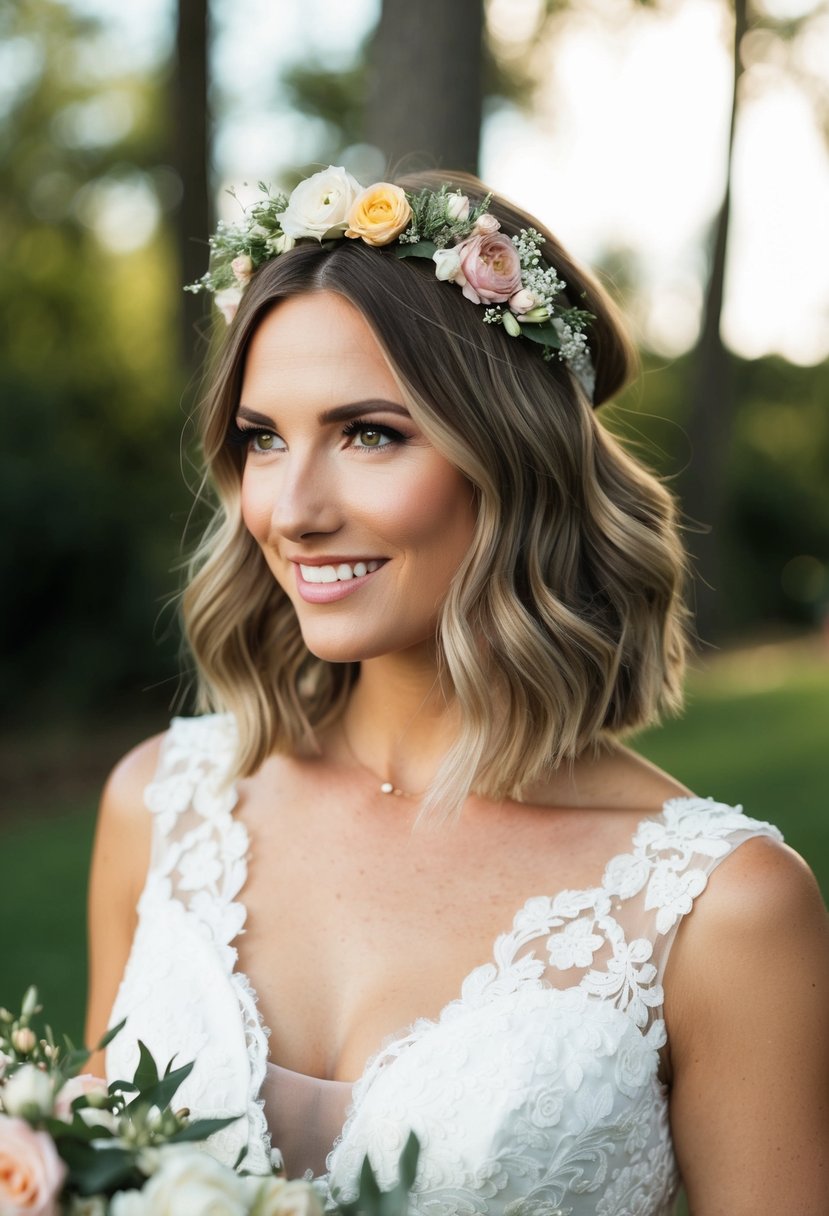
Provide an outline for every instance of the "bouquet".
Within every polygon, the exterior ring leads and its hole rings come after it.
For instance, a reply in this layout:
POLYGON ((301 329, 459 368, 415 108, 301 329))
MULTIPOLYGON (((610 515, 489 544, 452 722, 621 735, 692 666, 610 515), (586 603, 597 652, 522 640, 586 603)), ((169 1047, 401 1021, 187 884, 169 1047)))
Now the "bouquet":
MULTIPOLYGON (((231 1169, 199 1146, 209 1135, 233 1122, 233 1118, 192 1120, 186 1108, 172 1109, 174 1094, 193 1068, 192 1062, 174 1069, 170 1060, 162 1074, 147 1047, 139 1041, 139 1062, 132 1080, 106 1081, 80 1070, 92 1051, 75 1047, 65 1035, 60 1045, 48 1025, 42 1035, 35 1030, 34 1020, 42 1011, 35 988, 28 989, 18 1016, 0 1007, 0 1216, 173 1216, 183 1211, 211 1216, 322 1216, 324 1197, 317 1183, 283 1178, 280 1153, 273 1153, 273 1173, 263 1176, 244 1172, 244 1151, 231 1169)), ((363 1163, 358 1199, 335 1207, 342 1216, 406 1216, 408 1193, 415 1176, 419 1144, 412 1132, 401 1156, 398 1185, 386 1193, 380 1190, 367 1156, 363 1163)), ((94 1050, 102 1050, 125 1026, 124 1021, 107 1032, 94 1050)))

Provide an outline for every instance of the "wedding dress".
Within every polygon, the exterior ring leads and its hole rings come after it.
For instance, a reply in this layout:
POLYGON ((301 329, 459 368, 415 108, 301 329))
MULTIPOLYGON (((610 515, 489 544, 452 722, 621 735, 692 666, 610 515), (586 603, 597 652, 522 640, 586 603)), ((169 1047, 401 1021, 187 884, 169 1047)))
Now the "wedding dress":
POLYGON ((154 820, 152 854, 132 950, 109 1021, 128 1023, 107 1049, 107 1079, 132 1078, 142 1039, 160 1064, 196 1062, 175 1100, 200 1117, 241 1116, 207 1142, 206 1149, 230 1165, 246 1147, 245 1169, 267 1173, 271 1162, 271 1138, 284 1152, 289 1176, 317 1176, 329 1207, 332 1188, 344 1199, 353 1199, 366 1152, 384 1190, 396 1181, 399 1156, 411 1128, 422 1144, 410 1211, 440 1216, 668 1216, 679 1181, 669 1128, 667 1087, 658 1079, 659 1050, 666 1042, 661 981, 677 926, 704 890, 713 868, 742 842, 760 834, 783 840, 777 827, 748 818, 738 808, 697 796, 672 797, 657 814, 641 820, 626 852, 609 859, 599 888, 530 893, 509 930, 495 940, 492 959, 471 971, 437 1019, 422 1018, 381 1044, 354 1085, 303 1076, 269 1063, 267 1038, 250 981, 236 969, 235 938, 244 930, 248 840, 246 827, 233 815, 237 792, 226 778, 235 748, 235 721, 229 714, 174 719, 163 741, 158 771, 144 798, 154 820))

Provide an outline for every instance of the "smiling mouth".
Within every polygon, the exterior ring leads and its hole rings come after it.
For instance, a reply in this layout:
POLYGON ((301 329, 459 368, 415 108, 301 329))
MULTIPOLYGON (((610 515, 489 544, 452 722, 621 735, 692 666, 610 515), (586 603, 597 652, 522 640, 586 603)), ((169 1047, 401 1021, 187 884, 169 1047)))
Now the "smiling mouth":
POLYGON ((305 582, 318 584, 325 583, 345 582, 355 578, 359 578, 378 569, 386 559, 373 559, 366 561, 359 561, 355 563, 340 563, 336 565, 313 566, 298 563, 302 577, 305 582))

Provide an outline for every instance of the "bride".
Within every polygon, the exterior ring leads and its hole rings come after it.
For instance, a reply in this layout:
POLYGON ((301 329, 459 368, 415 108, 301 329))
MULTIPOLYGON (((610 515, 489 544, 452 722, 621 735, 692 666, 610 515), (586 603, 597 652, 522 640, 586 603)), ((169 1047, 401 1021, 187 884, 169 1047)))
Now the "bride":
POLYGON ((692 790, 625 747, 622 737, 680 706, 687 633, 685 566, 673 496, 604 429, 595 412, 632 374, 632 350, 608 296, 538 222, 466 175, 421 174, 364 189, 333 166, 216 234, 205 286, 231 321, 201 416, 204 463, 215 494, 215 517, 194 557, 182 614, 198 677, 200 712, 132 750, 114 769, 102 797, 91 875, 88 1042, 126 1015, 128 1024, 95 1065, 111 1078, 132 1073, 140 1037, 160 1062, 196 1060, 180 1099, 198 1114, 241 1116, 207 1145, 221 1159, 266 1171, 278 1145, 289 1176, 314 1176, 351 1198, 365 1153, 388 1188, 410 1128, 422 1142, 412 1212, 536 1216, 666 1216, 682 1178, 694 1216, 826 1215, 829 1204, 829 926, 813 875, 773 826, 692 790))

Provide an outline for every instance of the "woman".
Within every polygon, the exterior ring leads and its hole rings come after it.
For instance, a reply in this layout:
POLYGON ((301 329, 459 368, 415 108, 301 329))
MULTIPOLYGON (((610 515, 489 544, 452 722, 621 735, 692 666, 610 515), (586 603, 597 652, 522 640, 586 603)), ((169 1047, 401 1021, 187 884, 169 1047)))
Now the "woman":
POLYGON ((219 503, 184 592, 184 624, 199 676, 201 712, 133 750, 113 771, 102 800, 91 882, 89 1039, 126 1014, 127 1027, 107 1051, 110 1078, 133 1067, 138 1037, 160 1058, 197 1061, 180 1099, 203 1115, 244 1115, 210 1143, 218 1157, 266 1169, 271 1138, 293 1177, 308 1168, 351 1196, 365 1152, 388 1187, 409 1129, 422 1141, 412 1211, 598 1215, 669 1213, 681 1173, 694 1216, 829 1211, 829 929, 814 877, 774 827, 693 792, 622 745, 619 737, 679 707, 686 647, 685 566, 671 494, 604 431, 593 410, 623 387, 632 370, 631 349, 607 295, 535 221, 467 176, 424 174, 364 190, 334 167, 301 183, 289 199, 264 200, 241 228, 218 232, 206 285, 229 314, 238 306, 202 416, 204 457, 219 503))

